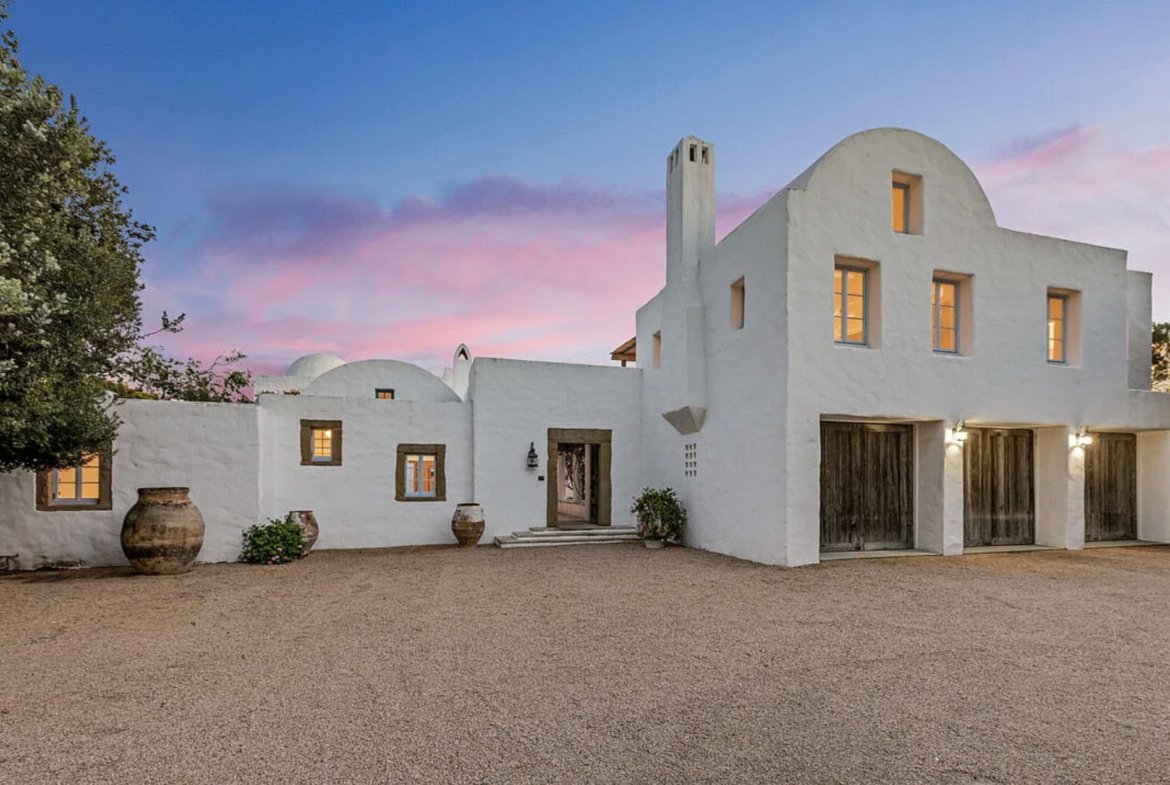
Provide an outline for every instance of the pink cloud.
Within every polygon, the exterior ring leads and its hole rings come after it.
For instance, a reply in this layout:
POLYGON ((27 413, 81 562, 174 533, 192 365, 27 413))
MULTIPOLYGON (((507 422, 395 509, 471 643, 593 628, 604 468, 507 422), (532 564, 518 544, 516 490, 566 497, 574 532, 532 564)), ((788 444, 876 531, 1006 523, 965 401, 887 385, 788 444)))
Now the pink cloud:
POLYGON ((1126 147, 1100 129, 1076 126, 1019 143, 997 158, 974 168, 989 195, 1001 226, 1128 250, 1129 268, 1154 272, 1154 318, 1170 319, 1170 141, 1140 148, 1126 147))
MULTIPOLYGON (((188 310, 187 330, 167 341, 169 351, 206 358, 235 347, 249 354, 248 364, 259 373, 280 372, 295 356, 325 350, 349 359, 392 357, 415 362, 436 371, 449 362, 456 345, 466 341, 477 355, 605 363, 610 350, 633 334, 635 310, 661 287, 664 277, 664 206, 662 193, 622 194, 568 184, 546 187, 499 176, 452 186, 441 198, 412 197, 387 210, 367 200, 289 187, 233 190, 209 200, 206 235, 177 276, 158 275, 146 292, 147 309, 188 310)), ((733 228, 767 197, 721 199, 720 228, 733 228)))

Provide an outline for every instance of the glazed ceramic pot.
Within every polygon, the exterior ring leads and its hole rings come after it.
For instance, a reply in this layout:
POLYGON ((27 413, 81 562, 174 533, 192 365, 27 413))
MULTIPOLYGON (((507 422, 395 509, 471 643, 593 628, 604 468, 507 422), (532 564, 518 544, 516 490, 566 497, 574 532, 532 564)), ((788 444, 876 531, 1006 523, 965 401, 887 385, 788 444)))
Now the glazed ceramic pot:
POLYGON ((452 521, 452 530, 460 547, 471 547, 476 546, 484 531, 485 523, 482 508, 478 503, 462 503, 457 505, 452 521))
POLYGON ((319 527, 313 511, 309 510, 300 510, 298 511, 290 511, 285 519, 289 522, 295 522, 301 526, 303 533, 304 542, 303 555, 307 556, 318 538, 319 534, 319 527))
POLYGON ((200 512, 188 495, 189 489, 185 487, 138 488, 139 499, 126 514, 121 531, 121 544, 124 553, 134 569, 143 574, 176 574, 188 572, 202 548, 205 526, 200 512))

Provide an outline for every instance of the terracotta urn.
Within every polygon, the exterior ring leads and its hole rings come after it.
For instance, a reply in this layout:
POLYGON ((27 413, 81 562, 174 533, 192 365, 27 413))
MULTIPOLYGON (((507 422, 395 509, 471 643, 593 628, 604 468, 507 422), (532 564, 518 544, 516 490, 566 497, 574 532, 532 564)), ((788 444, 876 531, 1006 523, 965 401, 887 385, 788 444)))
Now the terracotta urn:
POLYGON ((485 523, 482 508, 478 503, 462 503, 457 505, 452 521, 452 529, 460 547, 474 547, 482 536, 485 527, 485 523))
POLYGON ((205 528, 201 513, 188 496, 189 488, 183 487, 138 488, 138 500, 125 515, 121 532, 121 544, 124 553, 134 569, 143 574, 176 574, 188 572, 202 548, 205 528))
POLYGON ((309 510, 300 510, 298 511, 290 511, 285 519, 289 522, 294 522, 300 525, 302 529, 304 541, 303 555, 307 556, 318 538, 319 534, 319 527, 313 511, 309 510))

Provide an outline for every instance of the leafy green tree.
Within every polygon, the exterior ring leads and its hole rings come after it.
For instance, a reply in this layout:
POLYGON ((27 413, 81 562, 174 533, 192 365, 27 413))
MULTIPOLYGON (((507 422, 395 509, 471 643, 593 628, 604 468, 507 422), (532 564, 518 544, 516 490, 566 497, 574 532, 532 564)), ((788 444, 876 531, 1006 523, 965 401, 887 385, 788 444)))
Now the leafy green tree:
POLYGON ((1153 323, 1152 336, 1152 375, 1153 389, 1164 392, 1170 392, 1170 322, 1153 323))
MULTIPOLYGON (((0 35, 0 470, 50 468, 77 462, 82 454, 110 444, 119 422, 104 391, 107 380, 118 375, 119 363, 136 345, 141 333, 139 290, 143 245, 153 238, 153 228, 137 221, 122 202, 126 190, 110 171, 115 159, 105 143, 94 138, 72 99, 67 102, 61 89, 27 73, 19 63, 17 38, 11 30, 0 35)), ((0 0, 0 20, 6 19, 7 0, 0 0)))

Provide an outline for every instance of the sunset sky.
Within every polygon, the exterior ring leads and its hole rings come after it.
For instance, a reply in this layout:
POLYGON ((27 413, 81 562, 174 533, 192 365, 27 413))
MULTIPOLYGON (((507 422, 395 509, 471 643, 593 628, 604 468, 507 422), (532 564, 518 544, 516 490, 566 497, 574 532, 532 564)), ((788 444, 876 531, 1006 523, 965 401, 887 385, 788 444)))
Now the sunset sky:
POLYGON ((809 3, 299 2, 16 0, 7 23, 21 38, 23 64, 76 96, 96 135, 110 142, 136 215, 159 229, 145 268, 144 314, 188 312, 187 329, 165 343, 172 353, 204 357, 239 348, 257 373, 277 372, 304 352, 332 351, 349 360, 393 356, 439 372, 461 340, 478 354, 597 363, 634 332, 634 310, 664 282, 664 157, 682 135, 695 134, 717 145, 720 237, 841 138, 871 126, 905 126, 938 138, 974 167, 1003 226, 1129 249, 1131 268, 1154 271, 1154 317, 1170 320, 1170 2, 832 3, 809 3))

